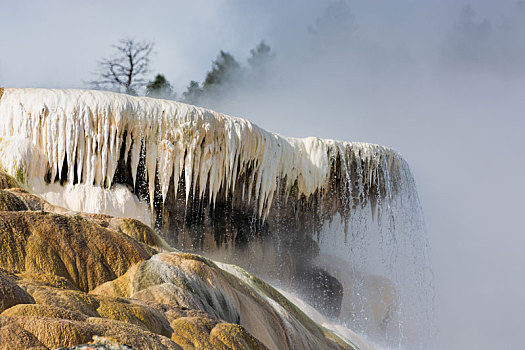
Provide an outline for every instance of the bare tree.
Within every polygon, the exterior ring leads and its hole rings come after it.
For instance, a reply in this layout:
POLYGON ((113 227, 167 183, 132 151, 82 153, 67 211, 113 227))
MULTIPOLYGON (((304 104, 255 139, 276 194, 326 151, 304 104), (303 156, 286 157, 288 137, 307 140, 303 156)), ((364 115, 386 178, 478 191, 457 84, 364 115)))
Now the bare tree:
POLYGON ((154 47, 154 43, 150 41, 136 41, 133 39, 122 39, 117 45, 113 45, 117 52, 112 58, 105 58, 99 61, 99 72, 95 73, 99 78, 90 82, 95 88, 123 91, 130 94, 136 94, 136 89, 146 85, 147 83, 145 76, 149 71, 150 56, 154 47))

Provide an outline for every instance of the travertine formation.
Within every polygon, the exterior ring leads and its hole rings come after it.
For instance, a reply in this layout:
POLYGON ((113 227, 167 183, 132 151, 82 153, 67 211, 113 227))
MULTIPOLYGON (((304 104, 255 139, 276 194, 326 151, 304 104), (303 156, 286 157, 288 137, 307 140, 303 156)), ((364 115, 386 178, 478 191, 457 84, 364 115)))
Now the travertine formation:
MULTIPOLYGON (((0 137, 6 139, 0 147, 4 166, 10 174, 31 184, 35 192, 45 194, 54 203, 75 210, 127 216, 122 201, 133 202, 121 191, 111 196, 104 192, 93 193, 93 187, 108 188, 117 183, 127 184, 133 192, 159 211, 170 192, 175 199, 182 188, 186 207, 195 201, 212 208, 219 202, 231 201, 234 208, 255 208, 251 211, 264 222, 273 208, 291 201, 299 210, 315 213, 318 221, 331 218, 337 213, 347 220, 351 206, 370 200, 375 201, 377 196, 390 196, 395 189, 390 187, 397 182, 390 179, 404 177, 405 163, 396 153, 382 146, 326 140, 313 137, 301 139, 284 137, 264 130, 246 120, 231 117, 209 110, 176 102, 97 91, 29 89, 4 89, 0 102, 0 137), (44 179, 48 184, 60 181, 62 188, 43 186, 44 179), (78 198, 76 202, 65 199, 73 194, 78 198)), ((147 215, 135 213, 134 217, 147 219, 147 215)), ((139 204, 136 211, 144 210, 139 204)))
POLYGON ((237 277, 208 260, 198 256, 173 251, 153 230, 134 219, 122 219, 101 215, 67 213, 24 191, 10 186, 17 185, 17 181, 0 171, 0 218, 0 349, 51 349, 89 343, 95 336, 115 339, 114 343, 137 349, 277 349, 296 348, 297 344, 306 349, 353 349, 351 345, 314 323, 271 287, 240 269, 245 278, 237 277), (42 210, 60 211, 62 214, 42 210))
MULTIPOLYGON (((121 298, 136 298, 150 302, 168 302, 196 309, 227 322, 239 324, 270 348, 300 342, 306 348, 336 347, 338 341, 316 328, 305 327, 303 318, 273 295, 252 285, 258 295, 254 301, 253 290, 234 287, 243 274, 231 281, 228 276, 239 272, 193 255, 182 255, 172 248, 239 265, 285 288, 293 288, 311 304, 355 330, 384 339, 386 346, 396 346, 408 339, 404 334, 418 327, 429 329, 431 279, 427 238, 414 180, 404 159, 386 146, 310 138, 288 138, 262 129, 248 121, 182 103, 99 91, 0 88, 0 166, 15 179, 0 180, 0 185, 23 188, 0 190, 0 229, 4 229, 7 254, 0 259, 14 273, 41 273, 65 278, 75 288, 85 292, 94 291, 121 298), (264 315, 281 315, 264 317, 270 328, 246 321, 255 317, 242 306, 249 305, 264 315), (370 298, 378 288, 389 286, 388 298, 370 298), (388 300, 377 311, 375 300, 388 300), (365 281, 384 281, 379 287, 365 281), (221 287, 209 295, 208 288, 221 287), (184 287, 191 285, 191 296, 184 287)), ((216 329, 205 323, 194 329, 216 329)))

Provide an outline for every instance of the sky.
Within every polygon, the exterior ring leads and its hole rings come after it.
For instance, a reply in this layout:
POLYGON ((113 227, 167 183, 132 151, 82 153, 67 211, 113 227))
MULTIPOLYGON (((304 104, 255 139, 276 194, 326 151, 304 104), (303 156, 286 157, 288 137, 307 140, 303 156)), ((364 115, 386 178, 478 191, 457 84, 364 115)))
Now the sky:
POLYGON ((352 141, 366 141, 392 147, 407 159, 415 176, 426 219, 432 252, 436 291, 436 313, 439 336, 437 348, 460 349, 521 348, 525 322, 524 231, 522 221, 525 193, 525 115, 525 4, 514 0, 470 1, 435 0, 329 1, 270 0, 262 1, 221 0, 213 1, 39 1, 27 2, 2 0, 0 15, 0 87, 29 87, 86 88, 96 72, 98 60, 112 54, 112 45, 124 38, 155 41, 151 75, 162 72, 180 95, 190 80, 202 81, 219 51, 229 51, 244 66, 252 48, 264 39, 274 53, 271 72, 260 81, 247 83, 214 106, 219 111, 250 119, 266 129, 290 136, 315 136, 352 141))

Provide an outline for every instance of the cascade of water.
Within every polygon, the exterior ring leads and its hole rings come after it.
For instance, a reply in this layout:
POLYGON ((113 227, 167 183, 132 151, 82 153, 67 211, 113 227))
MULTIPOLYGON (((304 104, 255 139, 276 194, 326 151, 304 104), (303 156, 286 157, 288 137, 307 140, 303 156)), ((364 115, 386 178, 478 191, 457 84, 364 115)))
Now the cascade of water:
MULTIPOLYGON (((378 196, 376 208, 371 202, 353 208, 347 226, 336 220, 325 224, 319 238, 320 253, 316 263, 338 279, 344 285, 344 295, 339 321, 353 330, 366 335, 384 345, 396 348, 427 348, 433 331, 433 278, 430 264, 429 249, 422 212, 417 193, 415 183, 406 161, 399 156, 396 161, 398 171, 392 174, 384 159, 376 160, 383 164, 378 171, 384 173, 378 177, 385 180, 385 185, 380 187, 385 195, 378 196), (397 191, 392 191, 393 183, 396 183, 397 191)), ((362 195, 362 176, 357 176, 358 195, 362 195)), ((377 156, 383 158, 383 154, 377 156)))

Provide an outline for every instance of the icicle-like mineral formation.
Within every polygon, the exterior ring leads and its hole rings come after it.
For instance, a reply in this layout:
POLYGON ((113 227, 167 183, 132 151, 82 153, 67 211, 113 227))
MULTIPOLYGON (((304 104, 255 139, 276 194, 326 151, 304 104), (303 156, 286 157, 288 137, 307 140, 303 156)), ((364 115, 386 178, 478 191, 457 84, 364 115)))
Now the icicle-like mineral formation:
POLYGON ((381 168, 388 169, 389 177, 399 177, 398 166, 401 159, 396 153, 384 147, 368 144, 342 142, 311 137, 302 139, 288 138, 264 130, 246 120, 231 117, 208 110, 176 102, 97 91, 30 89, 4 89, 0 102, 0 136, 30 140, 34 149, 23 154, 18 163, 4 164, 8 171, 22 177, 29 182, 45 180, 49 183, 57 181, 71 185, 82 184, 104 188, 111 188, 121 160, 131 169, 132 187, 136 187, 139 168, 142 159, 149 205, 154 208, 155 184, 159 185, 162 201, 166 200, 169 188, 173 186, 175 197, 183 181, 186 203, 191 199, 205 200, 213 207, 219 194, 244 201, 254 201, 259 219, 266 220, 278 191, 286 197, 290 195, 321 210, 316 203, 326 198, 333 202, 323 207, 329 216, 337 212, 347 219, 349 200, 355 191, 356 202, 367 200, 360 189, 353 189, 350 169, 354 163, 355 182, 378 195, 387 190, 384 186, 381 168))

